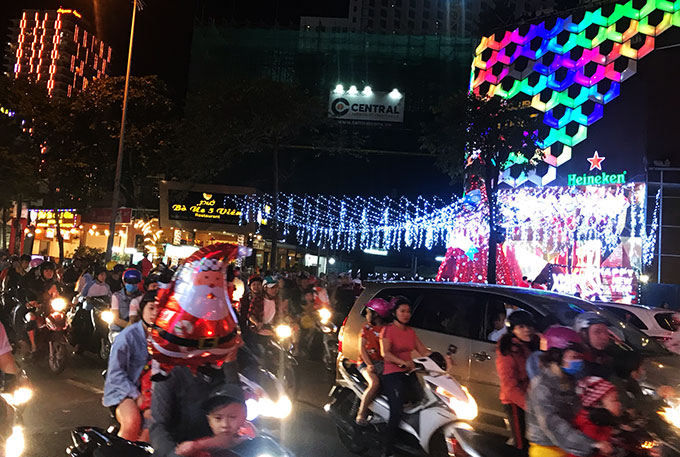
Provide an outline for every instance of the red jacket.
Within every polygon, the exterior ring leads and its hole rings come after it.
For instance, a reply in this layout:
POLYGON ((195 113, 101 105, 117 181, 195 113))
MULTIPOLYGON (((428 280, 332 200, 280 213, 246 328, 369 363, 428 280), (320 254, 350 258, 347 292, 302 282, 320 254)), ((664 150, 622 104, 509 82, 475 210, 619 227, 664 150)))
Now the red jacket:
MULTIPOLYGON (((582 408, 573 422, 575 427, 588 437, 598 442, 611 442, 612 432, 612 426, 599 426, 593 423, 590 419, 588 410, 582 408)), ((605 457, 604 454, 597 453, 592 455, 591 457, 605 457)), ((572 455, 571 457, 576 457, 572 455)))
POLYGON ((514 404, 524 410, 526 409, 526 395, 529 385, 529 378, 526 369, 526 362, 531 353, 529 346, 510 334, 506 334, 500 339, 512 338, 512 343, 510 351, 507 355, 502 355, 500 349, 500 340, 497 350, 496 364, 497 370, 500 380, 500 399, 503 404, 514 404))

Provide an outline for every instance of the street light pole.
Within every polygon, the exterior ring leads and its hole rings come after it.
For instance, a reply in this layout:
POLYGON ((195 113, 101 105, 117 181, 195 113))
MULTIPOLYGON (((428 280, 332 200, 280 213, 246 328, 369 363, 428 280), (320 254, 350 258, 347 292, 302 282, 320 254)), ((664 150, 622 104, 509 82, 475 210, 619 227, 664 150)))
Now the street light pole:
POLYGON ((130 76, 136 14, 138 6, 138 0, 133 0, 133 8, 127 65, 124 92, 120 133, 114 182, 111 210, 111 217, 109 227, 109 234, 107 242, 106 260, 110 262, 112 255, 112 251, 116 229, 116 223, 119 206, 120 186, 122 170, 126 121, 129 84, 130 76))

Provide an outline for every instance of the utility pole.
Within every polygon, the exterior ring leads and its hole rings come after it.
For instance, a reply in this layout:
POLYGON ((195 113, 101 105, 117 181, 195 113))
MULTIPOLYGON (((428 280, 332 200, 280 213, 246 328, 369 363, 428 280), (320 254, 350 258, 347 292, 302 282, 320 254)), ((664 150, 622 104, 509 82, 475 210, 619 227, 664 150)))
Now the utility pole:
POLYGON ((109 225, 109 234, 107 242, 106 260, 110 261, 112 257, 112 251, 116 229, 116 224, 119 206, 120 188, 123 160, 126 121, 130 74, 136 16, 138 5, 138 0, 133 0, 133 9, 129 43, 129 48, 126 73, 123 102, 122 115, 116 166, 111 209, 111 217, 109 225))

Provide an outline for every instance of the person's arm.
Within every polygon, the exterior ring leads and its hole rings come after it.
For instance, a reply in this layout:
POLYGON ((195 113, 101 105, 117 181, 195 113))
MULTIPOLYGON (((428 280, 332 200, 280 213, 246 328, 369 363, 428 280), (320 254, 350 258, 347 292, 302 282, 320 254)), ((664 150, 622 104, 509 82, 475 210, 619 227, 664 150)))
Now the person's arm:
POLYGON ((520 386, 518 376, 518 371, 513 358, 509 355, 502 355, 498 352, 496 359, 496 366, 500 381, 500 385, 503 386, 503 391, 507 400, 524 410, 526 409, 526 390, 520 386))
POLYGON ((554 400, 554 393, 546 385, 539 383, 532 384, 533 412, 539 427, 543 433, 553 444, 568 453, 580 457, 586 457, 592 454, 595 447, 596 442, 588 437, 578 430, 573 427, 570 422, 562 417, 563 411, 559 411, 554 400))
POLYGON ((104 398, 103 402, 104 406, 114 406, 120 404, 126 397, 135 400, 139 397, 140 393, 135 380, 130 379, 130 375, 127 371, 130 359, 130 348, 128 342, 123 338, 119 337, 114 341, 109 359, 104 390, 104 398))
POLYGON ((16 364, 11 350, 11 346, 8 339, 4 326, 0 323, 0 371, 1 371, 7 374, 18 374, 19 372, 18 368, 16 364))
POLYGON ((150 433, 150 442, 156 452, 153 453, 159 457, 177 457, 175 450, 179 444, 175 439, 171 431, 173 428, 172 424, 174 417, 174 408, 177 407, 176 389, 180 388, 175 381, 174 374, 172 371, 165 381, 155 383, 152 390, 152 396, 151 409, 152 419, 149 431, 150 433))
POLYGON ((368 353, 368 352, 365 347, 366 341, 362 330, 362 334, 360 335, 359 342, 359 348, 361 359, 367 366, 370 370, 371 368, 372 370, 373 364, 368 353))
POLYGON ((416 351, 420 356, 424 357, 429 355, 433 352, 432 351, 431 349, 424 345, 417 335, 415 335, 415 347, 416 351))

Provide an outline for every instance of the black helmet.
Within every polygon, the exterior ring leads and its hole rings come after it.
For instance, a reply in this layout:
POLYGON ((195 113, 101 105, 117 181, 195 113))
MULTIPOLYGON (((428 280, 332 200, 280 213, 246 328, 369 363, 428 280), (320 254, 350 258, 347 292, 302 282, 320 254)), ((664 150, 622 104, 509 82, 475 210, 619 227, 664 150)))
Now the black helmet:
POLYGON ((517 310, 512 313, 507 317, 506 321, 506 325, 511 332, 517 325, 524 325, 528 327, 536 327, 536 325, 533 316, 529 312, 522 310, 517 310))
POLYGON ((45 270, 49 270, 56 271, 56 264, 51 261, 46 261, 40 264, 40 271, 41 273, 45 271, 45 270))
POLYGON ((19 261, 25 261, 30 262, 32 259, 30 255, 24 254, 19 257, 19 261))

